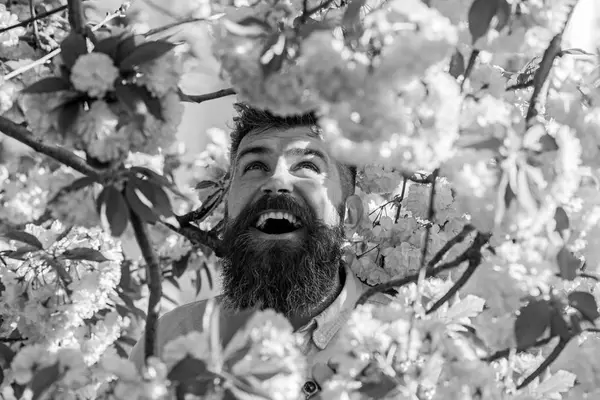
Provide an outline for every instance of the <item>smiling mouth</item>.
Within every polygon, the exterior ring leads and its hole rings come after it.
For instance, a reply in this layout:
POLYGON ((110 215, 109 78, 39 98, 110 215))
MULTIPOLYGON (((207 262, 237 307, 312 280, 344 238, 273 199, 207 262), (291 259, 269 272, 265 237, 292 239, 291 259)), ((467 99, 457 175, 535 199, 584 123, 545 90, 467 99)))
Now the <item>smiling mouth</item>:
POLYGON ((255 224, 255 228, 266 234, 273 235, 279 235, 293 232, 302 228, 302 224, 297 217, 287 212, 268 212, 261 214, 255 224))

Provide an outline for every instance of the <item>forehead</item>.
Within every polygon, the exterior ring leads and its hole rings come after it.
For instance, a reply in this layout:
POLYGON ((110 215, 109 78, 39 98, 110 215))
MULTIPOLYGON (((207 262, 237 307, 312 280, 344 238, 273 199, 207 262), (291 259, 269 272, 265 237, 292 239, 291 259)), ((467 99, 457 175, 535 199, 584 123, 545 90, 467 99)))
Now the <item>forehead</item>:
POLYGON ((327 152, 326 146, 322 136, 315 132, 308 126, 300 126, 289 128, 271 128, 264 130, 254 131, 247 134, 240 142, 237 153, 238 154, 246 148, 253 147, 265 147, 277 153, 286 151, 292 148, 308 148, 318 150, 325 154, 328 159, 331 159, 327 152))

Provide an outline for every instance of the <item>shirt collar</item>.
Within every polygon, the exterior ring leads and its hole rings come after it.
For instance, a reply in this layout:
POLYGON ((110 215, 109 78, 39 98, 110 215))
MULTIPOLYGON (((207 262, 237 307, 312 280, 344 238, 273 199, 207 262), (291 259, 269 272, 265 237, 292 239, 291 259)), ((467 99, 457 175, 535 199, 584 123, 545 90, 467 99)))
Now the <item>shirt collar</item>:
POLYGON ((305 325, 298 330, 298 332, 310 332, 314 343, 320 350, 325 349, 331 340, 339 330, 346 322, 363 291, 363 285, 349 268, 344 266, 345 278, 344 285, 340 293, 333 302, 329 306, 305 325))

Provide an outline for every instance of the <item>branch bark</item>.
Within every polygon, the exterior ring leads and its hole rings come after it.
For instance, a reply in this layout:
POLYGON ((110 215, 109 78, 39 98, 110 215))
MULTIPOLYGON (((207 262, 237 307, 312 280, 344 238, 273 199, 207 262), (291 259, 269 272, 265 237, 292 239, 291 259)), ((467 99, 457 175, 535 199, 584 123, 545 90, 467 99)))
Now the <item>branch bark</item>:
POLYGON ((223 89, 213 92, 201 95, 191 95, 183 93, 180 89, 180 98, 182 102, 201 103, 206 101, 220 98, 237 94, 233 88, 226 88, 228 89, 223 89))
POLYGON ((157 354, 156 343, 157 324, 160 311, 160 302, 162 295, 162 286, 161 282, 162 278, 159 261, 151 245, 146 224, 135 214, 134 210, 130 208, 130 218, 136 239, 140 248, 146 264, 146 271, 149 294, 146 323, 144 341, 145 361, 149 357, 157 354))
MULTIPOLYGON (((512 349, 508 348, 503 350, 498 351, 487 357, 481 358, 481 361, 490 362, 496 361, 503 358, 507 358, 509 356, 512 349)), ((547 344, 557 336, 551 336, 546 338, 539 340, 532 345, 527 346, 518 348, 516 350, 517 353, 522 353, 533 348, 543 346, 547 344)))
POLYGON ((0 34, 10 31, 19 27, 24 27, 33 22, 63 11, 67 9, 67 5, 64 5, 48 11, 43 13, 40 13, 28 19, 21 21, 20 22, 0 29, 0 34))
POLYGON ((100 172, 88 165, 84 159, 65 149, 48 145, 41 143, 34 139, 33 134, 27 129, 0 115, 0 132, 30 147, 37 152, 44 154, 83 174, 95 178, 98 182, 100 179, 100 172))
POLYGON ((200 245, 205 246, 213 250, 217 257, 222 257, 223 253, 222 244, 215 231, 205 231, 192 225, 183 226, 178 228, 171 224, 163 221, 162 223, 170 229, 188 239, 192 244, 197 246, 200 245))

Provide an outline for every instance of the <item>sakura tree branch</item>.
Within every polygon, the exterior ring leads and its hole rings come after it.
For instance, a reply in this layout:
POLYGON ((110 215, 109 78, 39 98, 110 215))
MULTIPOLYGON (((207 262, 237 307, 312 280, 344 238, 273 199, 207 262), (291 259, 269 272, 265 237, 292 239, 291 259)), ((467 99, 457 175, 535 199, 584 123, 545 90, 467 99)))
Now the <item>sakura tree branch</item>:
POLYGON ((458 234, 444 244, 444 245, 434 256, 428 263, 428 267, 432 267, 439 263, 449 250, 457 244, 462 242, 469 234, 475 230, 473 226, 467 223, 463 228, 458 234))
POLYGON ((564 349, 568 343, 570 339, 561 339, 556 346, 552 351, 540 365, 537 369, 524 379, 522 383, 517 386, 517 391, 529 385, 532 381, 543 373, 549 365, 553 363, 564 349))
POLYGON ((528 128, 533 124, 534 120, 543 108, 544 104, 541 100, 543 96, 545 84, 555 59, 560 54, 563 35, 567 25, 579 0, 572 0, 564 7, 568 9, 565 20, 559 32, 553 38, 545 51, 539 66, 533 78, 533 91, 526 116, 526 122, 528 128))
POLYGON ((463 80, 461 81, 460 88, 461 92, 463 91, 464 85, 466 81, 469 77, 472 72, 473 69, 478 56, 480 52, 481 51, 477 49, 473 49, 471 52, 465 71, 463 76, 463 80))
POLYGON ((190 241, 194 246, 202 245, 212 249, 217 257, 221 257, 223 253, 221 242, 217 235, 216 231, 213 230, 209 231, 205 231, 195 226, 191 225, 183 226, 178 228, 168 222, 162 221, 161 223, 173 231, 181 235, 190 241))
MULTIPOLYGON (((481 240, 474 241, 466 250, 453 260, 434 267, 429 263, 425 273, 425 277, 434 277, 445 271, 451 270, 457 267, 471 258, 480 256, 481 248, 488 242, 481 240)), ((363 293, 356 304, 357 306, 363 304, 372 296, 378 293, 382 293, 394 288, 401 287, 410 283, 418 282, 419 274, 417 273, 404 277, 388 281, 370 288, 363 293)))
MULTIPOLYGON (((550 336, 543 339, 538 340, 538 341, 531 345, 518 347, 516 350, 517 353, 522 353, 534 348, 543 346, 547 344, 557 336, 550 336)), ((512 349, 508 348, 496 352, 489 356, 482 358, 481 357, 481 361, 490 362, 496 361, 503 358, 507 358, 511 353, 512 349)))
POLYGON ((435 209, 434 205, 435 201, 436 185, 436 180, 439 170, 437 169, 431 174, 432 178, 432 184, 431 186, 428 207, 427 219, 429 222, 427 225, 424 237, 424 243, 422 248, 420 261, 419 272, 419 277, 417 283, 417 298, 419 298, 421 293, 420 289, 424 280, 426 276, 425 260, 427 255, 430 235, 431 229, 435 215, 435 209))
POLYGON ((48 145, 41 143, 34 139, 33 134, 26 128, 0 115, 0 132, 30 147, 37 152, 44 154, 83 174, 94 178, 100 181, 100 172, 88 165, 84 159, 65 149, 48 145))
POLYGON ((235 90, 232 88, 226 88, 228 89, 223 89, 213 92, 201 95, 191 95, 183 93, 180 89, 180 98, 182 102, 201 103, 210 100, 212 100, 236 94, 235 90))
POLYGON ((28 19, 21 21, 20 22, 0 29, 0 34, 4 33, 11 30, 21 27, 25 27, 29 24, 47 17, 52 15, 63 11, 67 9, 66 5, 50 10, 43 13, 40 13, 28 19))
POLYGON ((158 258, 152 247, 149 236, 146 224, 135 214, 134 210, 130 208, 130 219, 136 239, 146 263, 146 271, 149 294, 144 341, 145 359, 156 354, 156 336, 158 324, 157 324, 160 311, 160 301, 162 297, 162 275, 158 258))
MULTIPOLYGON (((426 311, 426 315, 429 315, 437 310, 454 296, 467 282, 481 263, 481 254, 479 251, 472 254, 468 261, 468 267, 458 280, 453 285, 440 299, 433 304, 431 308, 426 311)), ((473 242, 477 242, 477 247, 481 243, 481 247, 489 241, 490 235, 486 234, 478 233, 473 242)))
POLYGON ((333 0, 327 0, 317 6, 314 7, 309 9, 305 9, 305 10, 301 16, 302 21, 307 21, 309 17, 322 10, 326 8, 332 3, 333 3, 333 0))

